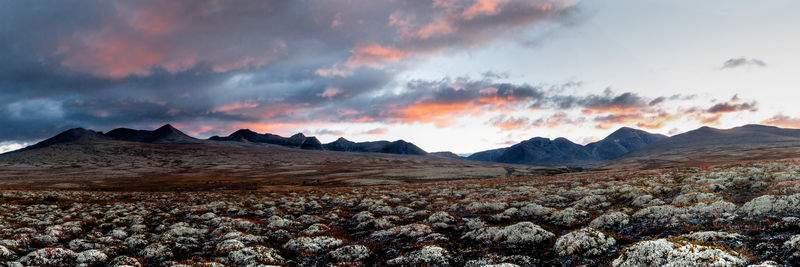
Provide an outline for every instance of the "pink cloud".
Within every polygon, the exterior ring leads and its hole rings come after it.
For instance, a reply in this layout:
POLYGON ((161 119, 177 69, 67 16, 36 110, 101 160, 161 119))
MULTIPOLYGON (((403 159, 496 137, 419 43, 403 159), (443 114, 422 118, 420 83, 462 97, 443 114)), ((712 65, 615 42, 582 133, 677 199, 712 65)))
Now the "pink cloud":
POLYGON ((216 109, 216 111, 221 112, 226 112, 243 109, 255 108, 259 106, 259 104, 255 103, 237 103, 233 104, 222 106, 216 109))
POLYGON ((388 129, 384 128, 376 128, 374 129, 373 129, 363 132, 363 134, 370 135, 384 135, 388 133, 388 129))
POLYGON ((357 45, 353 52, 352 56, 348 59, 346 64, 351 67, 365 66, 376 67, 380 67, 382 62, 395 62, 405 57, 407 53, 398 49, 383 46, 376 44, 363 44, 361 45, 357 45))
POLYGON ((499 13, 501 9, 500 6, 509 1, 507 0, 477 0, 461 14, 463 18, 467 20, 471 20, 477 16, 483 15, 488 16, 494 15, 499 13))
POLYGON ((341 89, 335 88, 326 88, 319 96, 325 97, 327 98, 331 98, 343 92, 341 89))

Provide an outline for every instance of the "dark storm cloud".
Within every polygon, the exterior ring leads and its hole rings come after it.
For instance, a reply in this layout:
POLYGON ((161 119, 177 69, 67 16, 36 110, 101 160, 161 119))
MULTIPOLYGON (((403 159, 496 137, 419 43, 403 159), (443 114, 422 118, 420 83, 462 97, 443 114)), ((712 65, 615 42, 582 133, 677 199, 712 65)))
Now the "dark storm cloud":
POLYGON ((725 61, 720 69, 729 69, 743 67, 766 67, 767 65, 765 62, 759 59, 752 58, 750 59, 743 57, 738 58, 732 58, 725 61))
MULTIPOLYGON (((370 107, 385 107, 391 101, 397 100, 395 107, 405 107, 421 101, 466 101, 487 94, 473 90, 461 91, 454 88, 409 88, 409 94, 387 98, 381 92, 394 83, 395 75, 413 64, 413 60, 446 50, 475 47, 509 36, 520 29, 539 23, 558 22, 572 15, 576 7, 569 1, 504 1, 485 6, 471 0, 447 1, 303 1, 113 1, 0 2, 0 121, 0 140, 37 140, 71 127, 83 127, 105 130, 120 126, 150 127, 169 122, 197 128, 211 123, 214 129, 201 132, 219 132, 243 123, 293 122, 315 120, 341 121, 345 114, 390 114, 392 109, 375 111, 370 107)), ((497 84, 494 95, 499 99, 538 98, 538 88, 497 84)), ((487 77, 499 78, 508 74, 486 73, 487 77)), ((472 84, 470 88, 480 88, 483 84, 472 84)))
MULTIPOLYGON (((547 119, 546 125, 552 127, 565 124, 574 124, 575 120, 567 117, 562 111, 576 109, 584 112, 609 115, 608 119, 602 122, 623 121, 615 118, 621 118, 627 113, 659 113, 658 106, 669 101, 680 101, 688 97, 679 95, 650 98, 630 92, 616 93, 608 88, 599 94, 575 95, 566 94, 565 89, 577 86, 574 82, 555 85, 537 85, 506 83, 485 77, 475 80, 468 77, 448 78, 437 80, 414 80, 405 85, 402 92, 393 92, 361 99, 357 98, 347 104, 336 107, 348 106, 355 112, 337 117, 346 121, 361 120, 385 122, 429 122, 444 126, 450 125, 456 117, 468 114, 479 114, 485 111, 511 112, 528 109, 544 109, 554 111, 560 116, 547 119)), ((514 128, 519 129, 532 126, 546 126, 544 121, 530 121, 500 115, 491 120, 490 124, 506 130, 514 128)), ((332 110, 325 110, 318 115, 337 114, 332 110)), ((670 114, 663 114, 659 117, 666 117, 670 114)))
POLYGON ((757 111, 757 103, 755 101, 747 103, 739 103, 725 102, 716 104, 706 110, 709 113, 726 113, 740 111, 748 111, 752 112, 757 111))

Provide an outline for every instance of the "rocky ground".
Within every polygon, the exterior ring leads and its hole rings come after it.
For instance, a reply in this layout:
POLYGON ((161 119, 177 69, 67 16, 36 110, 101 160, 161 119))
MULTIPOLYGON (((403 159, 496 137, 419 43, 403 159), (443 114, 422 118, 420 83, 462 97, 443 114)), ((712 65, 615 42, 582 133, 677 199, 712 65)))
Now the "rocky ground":
POLYGON ((293 187, 263 191, 159 193, 63 191, 1 191, 0 206, 0 261, 12 266, 259 266, 267 265, 312 266, 570 266, 578 265, 647 266, 780 266, 800 262, 800 162, 778 161, 705 168, 692 168, 630 172, 593 172, 529 178, 453 181, 415 184, 327 188, 293 187))

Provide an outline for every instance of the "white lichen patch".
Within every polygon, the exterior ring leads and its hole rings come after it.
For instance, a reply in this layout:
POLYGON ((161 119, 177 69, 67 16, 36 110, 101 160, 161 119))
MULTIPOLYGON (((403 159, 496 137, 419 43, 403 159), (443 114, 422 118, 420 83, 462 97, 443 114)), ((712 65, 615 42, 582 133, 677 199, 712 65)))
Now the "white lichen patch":
POLYGON ((537 225, 530 222, 521 222, 505 227, 487 227, 469 231, 460 238, 470 240, 485 244, 498 244, 510 246, 536 246, 555 237, 555 235, 537 225))
POLYGON ((613 238, 593 228, 582 228, 582 229, 565 234, 557 239, 554 249, 559 256, 566 256, 576 254, 585 257, 599 256, 607 252, 610 248, 616 244, 616 240, 613 238))
POLYGON ((617 267, 650 266, 742 266, 748 262, 747 258, 735 251, 728 251, 720 248, 703 246, 689 243, 675 243, 666 239, 658 239, 656 240, 644 241, 634 244, 628 248, 617 258, 612 262, 612 266, 617 267))

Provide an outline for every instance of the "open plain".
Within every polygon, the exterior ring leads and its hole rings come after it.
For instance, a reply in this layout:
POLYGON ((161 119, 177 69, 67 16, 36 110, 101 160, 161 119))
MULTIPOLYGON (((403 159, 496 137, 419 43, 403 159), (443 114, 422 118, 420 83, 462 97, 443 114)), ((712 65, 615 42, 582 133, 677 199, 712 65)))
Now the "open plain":
POLYGON ((800 259, 800 161, 783 160, 754 162, 699 168, 680 168, 633 171, 599 171, 505 178, 453 180, 388 185, 324 186, 283 185, 258 187, 253 190, 220 190, 200 192, 113 192, 58 190, 3 190, 0 211, 0 257, 11 266, 66 266, 260 266, 267 265, 306 266, 572 266, 576 265, 647 266, 782 266, 800 259))

